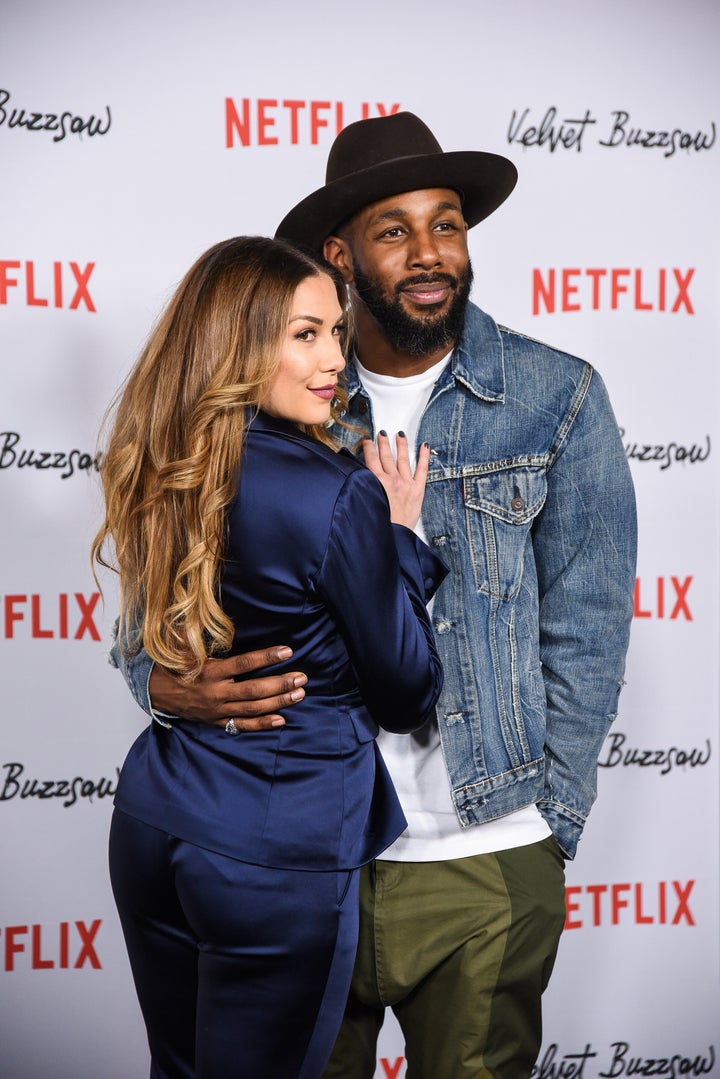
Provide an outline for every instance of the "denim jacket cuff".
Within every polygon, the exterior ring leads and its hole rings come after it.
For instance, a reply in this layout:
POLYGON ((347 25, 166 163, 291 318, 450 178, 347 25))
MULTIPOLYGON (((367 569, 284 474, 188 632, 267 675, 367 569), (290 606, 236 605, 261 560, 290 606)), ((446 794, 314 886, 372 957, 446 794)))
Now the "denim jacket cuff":
POLYGON ((579 840, 586 820, 557 801, 539 800, 537 804, 539 810, 551 829, 565 857, 570 860, 575 857, 579 840))
POLYGON ((172 724, 170 720, 178 718, 164 713, 153 711, 149 688, 149 681, 154 665, 153 661, 143 649, 129 658, 123 653, 118 638, 119 620, 116 620, 112 630, 113 642, 108 657, 108 662, 121 672, 135 701, 143 711, 162 726, 170 728, 172 724))

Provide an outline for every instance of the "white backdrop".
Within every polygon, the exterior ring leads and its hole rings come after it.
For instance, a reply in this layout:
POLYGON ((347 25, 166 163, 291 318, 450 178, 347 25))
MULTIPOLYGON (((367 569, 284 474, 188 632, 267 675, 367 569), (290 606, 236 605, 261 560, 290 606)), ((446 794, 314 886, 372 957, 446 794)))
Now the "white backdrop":
MULTIPOLYGON (((366 0, 355 9, 334 3, 126 0, 121 6, 92 0, 3 0, 0 18, 0 518, 0 1070, 7 1079, 132 1079, 148 1074, 147 1050, 106 874, 105 845, 117 769, 144 719, 103 657, 116 604, 110 580, 104 608, 89 571, 88 546, 99 521, 98 483, 93 464, 100 417, 175 283, 198 254, 220 238, 245 232, 271 233, 289 207, 322 182, 327 151, 339 124, 399 108, 417 112, 448 149, 484 149, 506 154, 519 166, 520 183, 508 203, 471 233, 476 301, 498 320, 592 360, 609 386, 636 480, 641 532, 636 617, 620 716, 603 752, 599 798, 568 876, 568 926, 546 1002, 545 1038, 537 1073, 545 1079, 720 1073, 718 673, 718 478, 719 92, 720 6, 712 0, 618 2, 366 0)), ((402 1039, 391 1018, 382 1032, 377 1076, 403 1079, 402 1039)))

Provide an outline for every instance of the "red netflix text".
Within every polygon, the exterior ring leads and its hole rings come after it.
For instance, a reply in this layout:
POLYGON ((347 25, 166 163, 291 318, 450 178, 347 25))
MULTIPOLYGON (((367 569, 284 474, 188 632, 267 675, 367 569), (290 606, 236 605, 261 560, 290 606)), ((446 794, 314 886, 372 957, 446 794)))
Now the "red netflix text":
POLYGON ((380 1058, 378 1062, 382 1071, 383 1079, 399 1079, 401 1073, 400 1070, 405 1060, 405 1057, 398 1057, 391 1061, 387 1058, 380 1058))
POLYGON ((49 264, 37 264, 33 261, 0 260, 0 304, 5 305, 14 300, 29 307, 50 307, 77 310, 81 307, 90 312, 95 312, 96 308, 89 290, 89 279, 95 267, 95 262, 86 263, 83 268, 79 263, 55 261, 49 264))
POLYGON ((611 883, 566 887, 566 914, 565 929, 578 929, 587 926, 613 926, 632 924, 662 925, 677 926, 681 924, 695 926, 696 922, 689 904, 690 895, 695 884, 694 879, 683 883, 678 881, 650 883, 611 883))
POLYGON ((300 99, 242 98, 237 102, 228 96, 225 100, 225 114, 226 148, 235 146, 318 145, 321 132, 327 132, 334 138, 348 124, 357 120, 392 115, 400 110, 400 103, 389 104, 363 102, 359 110, 349 111, 343 101, 312 101, 300 99))
POLYGON ((95 969, 101 969, 101 963, 96 950, 95 939, 102 923, 102 919, 96 919, 89 925, 83 921, 61 922, 55 926, 37 924, 8 926, 0 930, 4 968, 7 973, 19 969, 45 970, 50 969, 81 969, 87 965, 95 969))
POLYGON ((100 598, 99 591, 86 596, 76 592, 72 594, 62 593, 51 597, 38 594, 4 594, 0 610, 3 621, 3 635, 7 640, 21 636, 36 639, 68 639, 79 640, 87 636, 96 641, 101 641, 101 636, 94 619, 94 612, 100 598))
POLYGON ((590 311, 650 311, 695 314, 689 291, 695 270, 666 269, 662 268, 654 271, 626 268, 575 268, 543 270, 533 269, 532 312, 535 316, 544 313, 590 311))
POLYGON ((693 617, 688 598, 688 592, 694 576, 679 577, 672 576, 668 577, 658 577, 650 581, 640 578, 635 579, 633 612, 635 619, 660 619, 693 621, 693 617))

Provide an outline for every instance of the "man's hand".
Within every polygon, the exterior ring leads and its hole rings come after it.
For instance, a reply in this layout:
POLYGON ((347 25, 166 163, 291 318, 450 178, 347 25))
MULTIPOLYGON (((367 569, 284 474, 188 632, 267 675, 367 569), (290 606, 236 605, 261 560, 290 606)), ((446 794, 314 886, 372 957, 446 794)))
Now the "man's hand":
POLYGON ((286 722, 276 709, 288 707, 305 697, 306 676, 299 671, 280 675, 268 675, 238 682, 235 678, 289 659, 293 655, 290 648, 282 646, 243 654, 224 659, 207 659, 196 682, 188 683, 155 663, 149 681, 151 701, 154 710, 184 719, 201 721, 224 727, 230 717, 240 731, 254 731, 283 726, 286 722))

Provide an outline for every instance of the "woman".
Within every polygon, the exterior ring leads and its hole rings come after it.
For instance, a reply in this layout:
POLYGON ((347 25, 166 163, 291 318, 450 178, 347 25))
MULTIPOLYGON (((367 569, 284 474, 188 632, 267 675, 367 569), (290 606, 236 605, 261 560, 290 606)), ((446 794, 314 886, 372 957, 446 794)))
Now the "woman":
POLYGON ((381 483, 346 452, 334 452, 326 429, 342 400, 343 288, 327 266, 276 240, 242 237, 214 246, 190 269, 141 355, 120 398, 102 471, 107 513, 92 552, 105 566, 104 544, 112 540, 121 586, 121 637, 128 652, 142 644, 156 662, 192 680, 209 654, 246 651, 283 639, 308 679, 305 696, 276 729, 236 735, 231 720, 225 729, 178 721, 167 727, 153 722, 131 748, 120 777, 110 838, 111 878, 150 1043, 153 1078, 311 1079, 320 1075, 341 1022, 357 937, 357 870, 401 834, 405 821, 374 741, 378 723, 398 733, 419 727, 435 704, 443 680, 425 607, 445 569, 410 530, 419 515, 428 461, 425 447, 413 478, 404 447, 386 480, 392 493, 392 522, 381 483), (142 624, 142 641, 128 628, 142 624))

